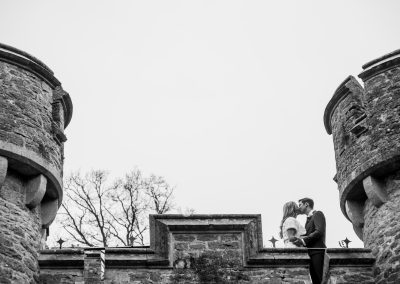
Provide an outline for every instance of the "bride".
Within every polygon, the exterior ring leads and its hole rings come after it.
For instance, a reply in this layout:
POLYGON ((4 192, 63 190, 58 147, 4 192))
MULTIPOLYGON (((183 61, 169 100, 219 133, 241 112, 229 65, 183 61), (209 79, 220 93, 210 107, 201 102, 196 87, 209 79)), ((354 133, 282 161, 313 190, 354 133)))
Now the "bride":
POLYGON ((283 209, 283 217, 281 222, 280 231, 280 237, 283 238, 285 248, 296 248, 297 246, 288 240, 291 237, 298 237, 298 238, 306 233, 305 229, 299 222, 296 218, 298 214, 298 207, 296 203, 291 201, 284 204, 283 209))

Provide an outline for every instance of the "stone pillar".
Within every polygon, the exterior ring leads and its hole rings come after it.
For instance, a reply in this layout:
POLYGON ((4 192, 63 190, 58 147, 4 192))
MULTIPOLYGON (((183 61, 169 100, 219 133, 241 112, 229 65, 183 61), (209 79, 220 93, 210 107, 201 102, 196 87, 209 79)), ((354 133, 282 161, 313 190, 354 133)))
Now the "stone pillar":
POLYGON ((371 249, 376 259, 374 274, 376 283, 397 282, 400 278, 400 157, 400 49, 363 65, 363 71, 359 76, 365 84, 363 88, 354 77, 349 76, 336 90, 325 111, 324 121, 327 132, 333 135, 337 172, 335 179, 338 184, 341 210, 353 225, 355 232, 364 242, 365 247, 371 249))
POLYGON ((84 283, 87 284, 95 284, 102 283, 100 282, 104 279, 105 263, 105 250, 103 249, 87 249, 89 250, 85 250, 84 265, 84 283))
POLYGON ((47 237, 48 227, 54 219, 62 200, 62 186, 63 144, 66 140, 64 129, 71 120, 72 112, 72 105, 69 95, 62 89, 59 81, 54 77, 53 73, 47 66, 37 59, 26 53, 6 45, 0 44, 0 283, 37 283, 39 278, 38 252, 47 237))

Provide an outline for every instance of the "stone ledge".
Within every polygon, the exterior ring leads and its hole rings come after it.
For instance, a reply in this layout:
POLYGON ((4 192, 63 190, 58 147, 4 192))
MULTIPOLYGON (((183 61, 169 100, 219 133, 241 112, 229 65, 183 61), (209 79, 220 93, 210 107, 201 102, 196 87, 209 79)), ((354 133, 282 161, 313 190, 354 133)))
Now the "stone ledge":
POLYGON ((84 254, 85 249, 83 248, 67 248, 63 249, 49 249, 41 250, 40 253, 42 255, 54 255, 52 254, 63 255, 80 254, 84 254))
POLYGON ((256 256, 248 259, 246 267, 260 267, 281 266, 288 267, 299 266, 303 267, 309 265, 309 259, 308 250, 305 248, 265 248, 260 251, 256 256))
POLYGON ((370 249, 356 248, 331 248, 326 251, 329 261, 329 265, 364 266, 370 266, 374 264, 375 260, 372 254, 370 249))
POLYGON ((114 254, 152 254, 156 253, 154 251, 150 249, 150 246, 133 246, 131 247, 111 247, 105 248, 105 252, 107 253, 114 254))
POLYGON ((105 248, 105 263, 106 267, 118 268, 141 267, 150 267, 165 268, 169 268, 170 261, 166 258, 163 258, 158 255, 151 249, 148 246, 136 247, 112 248, 105 248))
POLYGON ((39 258, 39 265, 41 269, 48 269, 71 268, 77 268, 84 269, 84 249, 52 249, 50 250, 44 250, 40 251, 39 258))
MULTIPOLYGON (((164 268, 170 268, 169 264, 169 260, 156 255, 153 250, 146 247, 131 248, 130 246, 123 248, 105 248, 105 261, 106 267, 118 268, 141 267, 164 268)), ((309 262, 308 248, 264 248, 255 256, 248 259, 246 267, 254 267, 285 266, 289 267, 294 266, 307 266, 309 262)), ((65 267, 83 267, 85 251, 92 251, 94 248, 81 249, 67 248, 69 249, 50 249, 40 251, 39 263, 41 268, 48 268, 46 269, 65 267)), ((356 248, 342 249, 344 248, 329 248, 325 250, 328 257, 329 265, 339 265, 368 266, 372 265, 375 261, 370 249, 356 248)), ((100 250, 104 248, 95 248, 95 250, 100 250)))

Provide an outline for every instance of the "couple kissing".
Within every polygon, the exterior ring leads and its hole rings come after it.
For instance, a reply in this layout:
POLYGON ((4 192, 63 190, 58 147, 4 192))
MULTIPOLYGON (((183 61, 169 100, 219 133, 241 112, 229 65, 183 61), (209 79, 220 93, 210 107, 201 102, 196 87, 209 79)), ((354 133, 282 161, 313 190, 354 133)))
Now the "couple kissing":
POLYGON ((298 204, 292 201, 284 204, 283 211, 283 216, 280 228, 280 236, 284 242, 285 248, 305 247, 309 249, 308 251, 310 258, 310 273, 313 283, 321 283, 323 275, 324 250, 325 246, 326 223, 324 214, 320 211, 314 210, 314 201, 309 198, 303 198, 298 201, 298 204), (304 226, 295 218, 300 214, 307 215, 307 220, 304 226))

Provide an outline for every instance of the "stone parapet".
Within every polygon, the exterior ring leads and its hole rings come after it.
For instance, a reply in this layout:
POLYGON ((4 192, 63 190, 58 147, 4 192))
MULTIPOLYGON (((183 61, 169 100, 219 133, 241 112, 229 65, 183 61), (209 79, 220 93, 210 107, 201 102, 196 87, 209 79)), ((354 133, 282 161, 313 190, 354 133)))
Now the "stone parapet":
MULTIPOLYGON (((309 257, 307 248, 262 248, 262 239, 261 220, 260 215, 241 215, 194 215, 187 217, 179 215, 150 215, 151 225, 150 229, 151 241, 150 246, 136 247, 104 248, 104 260, 105 258, 104 276, 99 283, 185 283, 189 284, 200 283, 296 283, 311 284, 309 273, 309 257)), ((52 250, 43 251, 40 257, 41 274, 40 278, 43 283, 73 283, 85 280, 86 270, 89 266, 85 264, 89 259, 84 256, 94 248, 78 249, 52 250), (74 265, 68 267, 68 257, 74 265), (71 274, 65 273, 68 268, 71 274)), ((357 279, 364 280, 371 276, 373 261, 369 250, 361 249, 328 249, 326 260, 326 275, 325 282, 331 279, 331 283, 350 283, 345 279, 357 279), (358 279, 355 272, 361 273, 358 279)))
POLYGON ((332 248, 326 251, 325 257, 324 276, 326 283, 330 284, 350 283, 356 283, 371 284, 375 283, 373 266, 376 258, 371 254, 371 250, 367 249, 332 248))

